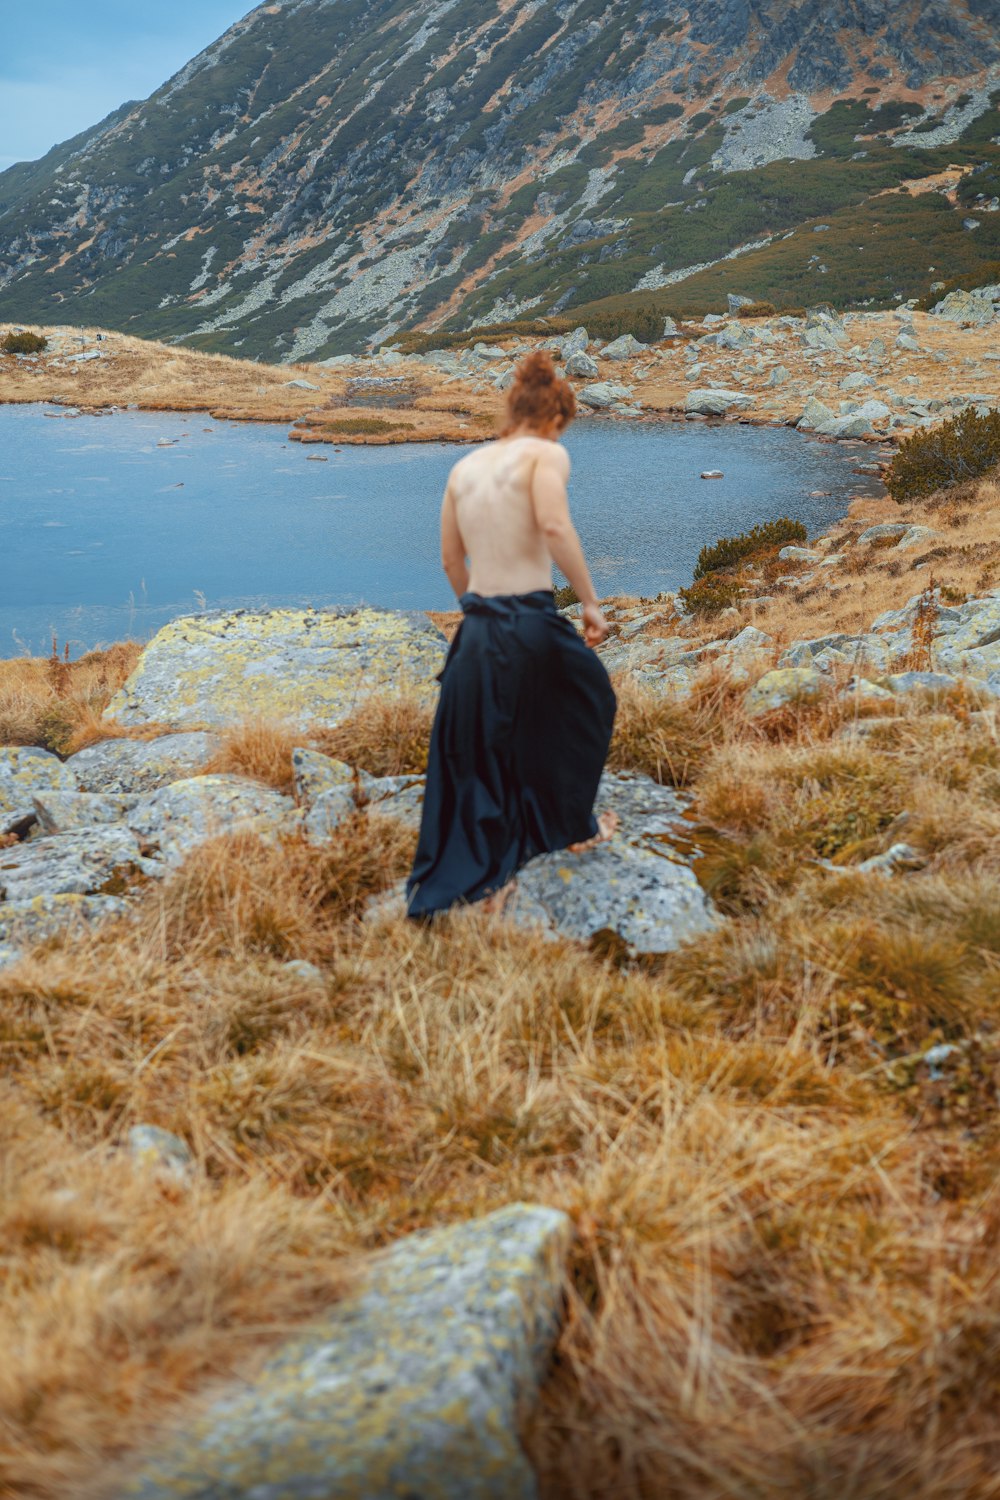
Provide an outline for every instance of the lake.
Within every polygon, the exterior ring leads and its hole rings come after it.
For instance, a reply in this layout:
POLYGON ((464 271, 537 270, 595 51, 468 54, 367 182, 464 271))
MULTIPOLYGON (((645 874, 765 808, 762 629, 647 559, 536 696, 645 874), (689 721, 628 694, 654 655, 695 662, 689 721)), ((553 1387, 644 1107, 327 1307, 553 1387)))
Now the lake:
MULTIPOLYGON (((53 635, 74 654, 126 636, 145 639, 172 617, 211 608, 367 603, 396 608, 448 608, 454 603, 438 561, 437 521, 443 485, 461 450, 441 444, 333 448, 288 443, 286 427, 216 422, 202 415, 138 412, 71 419, 45 416, 42 407, 0 406, 0 656, 49 652, 53 635)), ((850 465, 871 452, 862 446, 818 444, 786 429, 694 424, 634 424, 582 420, 566 437, 575 468, 570 490, 574 515, 600 594, 653 594, 689 583, 699 549, 707 542, 788 513, 817 534, 843 514, 852 493, 878 493, 877 482, 854 474, 850 465), (723 469, 722 481, 701 481, 705 469, 723 469)))

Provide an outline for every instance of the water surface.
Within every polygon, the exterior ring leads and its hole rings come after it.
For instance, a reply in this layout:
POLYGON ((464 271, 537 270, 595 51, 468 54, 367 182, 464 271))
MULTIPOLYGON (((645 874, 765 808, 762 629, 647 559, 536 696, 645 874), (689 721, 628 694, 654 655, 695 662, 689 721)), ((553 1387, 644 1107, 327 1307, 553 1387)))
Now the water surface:
MULTIPOLYGON (((453 601, 439 565, 437 527, 441 492, 460 450, 446 444, 331 448, 288 443, 286 427, 215 422, 205 416, 138 412, 70 419, 44 416, 45 407, 0 407, 0 656, 49 651, 53 635, 77 652, 127 636, 145 639, 170 618, 206 608, 367 603, 397 608, 449 608, 453 601)), ((566 437, 574 468, 571 493, 574 514, 600 594, 655 594, 687 584, 703 543, 784 514, 798 517, 814 535, 844 513, 850 494, 878 487, 851 472, 863 446, 822 445, 787 430, 733 426, 579 422, 566 437), (701 481, 704 469, 723 469, 723 481, 701 481)))

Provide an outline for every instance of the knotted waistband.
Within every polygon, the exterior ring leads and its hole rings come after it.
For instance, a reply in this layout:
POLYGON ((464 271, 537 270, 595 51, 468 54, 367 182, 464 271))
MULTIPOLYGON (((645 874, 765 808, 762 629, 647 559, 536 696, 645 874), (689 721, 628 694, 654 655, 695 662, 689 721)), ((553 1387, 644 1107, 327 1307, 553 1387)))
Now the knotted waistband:
POLYGON ((557 613, 553 590, 539 590, 526 594, 485 596, 470 592, 461 596, 458 603, 465 615, 491 616, 497 618, 511 618, 519 613, 536 612, 557 613))

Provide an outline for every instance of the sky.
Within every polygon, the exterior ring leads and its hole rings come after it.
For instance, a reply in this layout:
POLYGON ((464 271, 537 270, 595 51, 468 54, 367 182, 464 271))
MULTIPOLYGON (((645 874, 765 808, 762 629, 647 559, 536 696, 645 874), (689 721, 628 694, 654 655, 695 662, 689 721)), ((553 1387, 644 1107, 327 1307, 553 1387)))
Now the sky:
POLYGON ((145 98, 253 7, 255 0, 87 0, 0 0, 0 172, 16 162, 41 157, 53 146, 94 125, 126 100, 145 98))

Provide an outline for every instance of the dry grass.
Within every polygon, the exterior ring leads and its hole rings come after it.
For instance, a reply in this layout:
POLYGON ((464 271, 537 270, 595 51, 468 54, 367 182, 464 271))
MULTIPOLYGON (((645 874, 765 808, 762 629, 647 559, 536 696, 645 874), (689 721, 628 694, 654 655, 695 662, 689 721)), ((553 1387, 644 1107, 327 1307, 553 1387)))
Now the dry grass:
POLYGON ((314 731, 313 742, 326 753, 377 776, 383 776, 422 773, 426 768, 434 707, 413 692, 403 692, 391 697, 371 697, 361 703, 351 716, 334 729, 314 731))
POLYGON ((135 667, 142 647, 131 641, 85 656, 76 662, 68 663, 55 651, 49 660, 34 658, 0 659, 0 745, 38 745, 61 754, 71 753, 94 741, 126 732, 101 721, 101 713, 135 667))
MULTIPOLYGON (((140 891, 135 921, 42 946, 0 978, 3 1169, 0 1301, 5 1356, 0 1385, 0 1490, 39 1500, 81 1493, 192 1389, 248 1364, 292 1323, 339 1293, 350 1254, 523 1197, 567 1208, 580 1231, 567 1279, 568 1314, 551 1377, 528 1436, 548 1500, 801 1496, 879 1500, 996 1496, 1000 1294, 995 1273, 1000 926, 994 897, 1000 865, 1000 741, 989 723, 917 703, 877 738, 843 741, 838 713, 817 710, 759 725, 739 713, 739 688, 708 676, 683 709, 622 681, 615 761, 690 786, 704 875, 731 916, 715 933, 656 963, 631 966, 470 913, 424 931, 389 916, 363 923, 366 900, 405 873, 415 836, 390 821, 359 814, 322 854, 292 839, 275 848, 246 837, 205 845, 167 883, 140 891), (136 1170, 119 1147, 137 1121, 158 1123, 189 1142, 197 1165, 188 1188, 136 1170), (894 881, 853 875, 849 864, 903 835, 923 851, 927 868, 894 881), (941 1081, 918 1058, 935 1040, 958 1048, 941 1081), (319 983, 285 966, 300 957, 320 967, 319 983)), ((369 702, 323 748, 376 772, 417 768, 426 749, 427 712, 408 702, 369 702)), ((226 741, 227 766, 280 782, 291 745, 274 726, 255 724, 226 741)))

